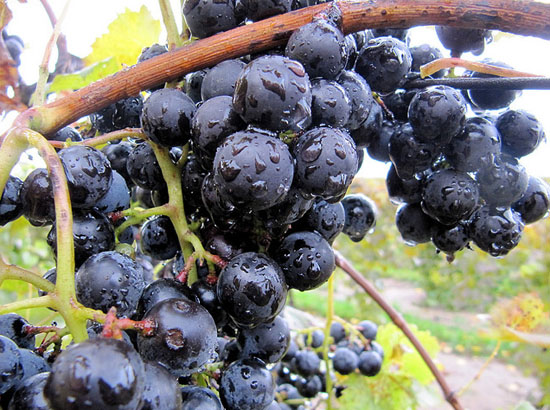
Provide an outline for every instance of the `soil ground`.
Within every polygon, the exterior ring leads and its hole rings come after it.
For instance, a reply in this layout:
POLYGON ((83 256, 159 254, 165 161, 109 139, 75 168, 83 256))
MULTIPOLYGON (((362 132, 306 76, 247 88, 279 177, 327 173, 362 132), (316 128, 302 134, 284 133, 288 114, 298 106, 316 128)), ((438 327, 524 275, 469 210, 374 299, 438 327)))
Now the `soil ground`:
MULTIPOLYGON (((531 401, 540 395, 538 384, 535 378, 524 376, 520 369, 502 362, 497 358, 490 363, 480 376, 460 397, 460 401, 465 408, 471 410, 506 410, 513 409, 522 401, 531 401)), ((392 279, 385 279, 383 296, 402 313, 409 313, 436 322, 452 324, 463 327, 465 331, 475 331, 480 324, 480 316, 473 313, 450 312, 434 308, 428 308, 421 306, 426 294, 420 289, 415 288, 413 284, 392 279)), ((484 365, 486 358, 465 356, 458 353, 449 348, 444 348, 436 358, 450 387, 455 390, 459 390, 470 382, 484 365)), ((451 408, 444 400, 434 403, 430 403, 422 406, 420 410, 435 410, 451 408)), ((438 388, 435 383, 434 389, 438 388)))

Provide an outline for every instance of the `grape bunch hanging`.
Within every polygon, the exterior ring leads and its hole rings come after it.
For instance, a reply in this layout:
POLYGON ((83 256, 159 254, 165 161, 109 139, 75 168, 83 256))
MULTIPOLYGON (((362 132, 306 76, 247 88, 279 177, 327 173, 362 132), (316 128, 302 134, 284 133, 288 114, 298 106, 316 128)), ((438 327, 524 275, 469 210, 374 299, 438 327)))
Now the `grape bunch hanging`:
MULTIPOLYGON (((504 256, 519 243, 524 226, 545 217, 550 207, 550 187, 541 179, 528 175, 518 159, 533 152, 545 138, 540 122, 528 112, 507 108, 517 95, 516 90, 459 90, 446 86, 403 88, 422 66, 443 56, 434 46, 408 47, 407 29, 366 30, 347 35, 342 33, 338 12, 319 15, 293 33, 286 46, 224 62, 187 75, 179 81, 112 104, 90 115, 91 132, 67 126, 49 137, 57 151, 68 185, 73 218, 75 293, 89 338, 61 350, 60 340, 69 333, 54 326, 47 329, 31 325, 15 313, 0 315, 0 400, 6 409, 304 409, 315 397, 338 397, 346 392, 334 374, 376 376, 383 365, 384 351, 376 341, 377 326, 368 319, 356 325, 334 321, 325 328, 291 333, 283 311, 289 290, 310 291, 329 281, 335 268, 334 240, 341 232, 358 243, 376 226, 376 204, 363 194, 347 194, 365 155, 391 164, 386 183, 391 201, 399 204, 395 223, 406 243, 431 242, 450 258, 472 243, 492 256, 504 256), (35 334, 53 330, 57 337, 35 349, 35 334), (103 135, 101 149, 92 142, 103 135)), ((47 240, 57 258, 61 232, 56 222, 55 181, 46 168, 37 168, 23 180, 9 176, 0 201, 0 223, 4 225, 22 216, 35 226, 51 226, 47 240)), ((242 24, 312 5, 305 1, 198 1, 184 1, 182 11, 192 35, 202 39, 242 24)), ((490 31, 437 27, 437 36, 454 57, 464 52, 482 53, 490 31)), ((138 63, 168 52, 168 47, 156 44, 142 51, 138 63)), ((23 47, 5 34, 13 60, 18 60, 23 47)), ((58 284, 55 267, 42 275, 52 286, 58 284)), ((476 78, 484 75, 467 71, 466 76, 476 78)), ((432 78, 445 76, 440 70, 432 78)))

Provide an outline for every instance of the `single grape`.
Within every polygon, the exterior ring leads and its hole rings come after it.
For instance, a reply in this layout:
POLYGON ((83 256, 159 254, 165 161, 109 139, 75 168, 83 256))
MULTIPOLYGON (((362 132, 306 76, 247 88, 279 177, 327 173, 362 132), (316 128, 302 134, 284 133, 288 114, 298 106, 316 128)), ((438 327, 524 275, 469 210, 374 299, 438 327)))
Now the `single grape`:
POLYGON ((333 322, 331 325, 330 330, 330 335, 333 339, 336 344, 345 339, 346 337, 346 332, 345 328, 341 323, 337 322, 333 322))
POLYGON ((390 201, 395 204, 398 204, 406 202, 411 203, 416 203, 421 201, 422 197, 422 188, 423 178, 418 178, 414 177, 405 179, 400 178, 397 173, 395 168, 392 163, 386 177, 386 187, 390 201))
POLYGON ((335 264, 334 253, 329 243, 320 235, 314 232, 303 231, 293 233, 284 238, 282 242, 275 251, 274 259, 278 262, 284 274, 286 282, 289 287, 302 291, 314 289, 320 286, 328 280, 335 268, 335 264))
POLYGON ((361 75, 354 71, 348 70, 343 70, 338 76, 336 80, 344 89, 347 93, 351 102, 351 113, 346 126, 349 130, 357 130, 369 115, 371 108, 375 103, 372 94, 371 88, 365 79, 361 75))
POLYGON ((51 223, 55 218, 55 212, 53 192, 51 183, 48 172, 45 168, 37 168, 29 174, 23 183, 20 194, 24 217, 34 226, 42 226, 51 223))
POLYGON ((180 299, 187 299, 192 301, 196 301, 190 289, 181 282, 174 279, 164 278, 160 278, 146 285, 143 291, 138 302, 137 316, 140 320, 148 313, 150 309, 163 300, 175 298, 180 299))
POLYGON ((390 162, 389 145, 392 135, 400 129, 402 122, 383 120, 377 133, 374 134, 370 143, 367 147, 367 153, 373 160, 384 162, 390 162))
POLYGON ((205 387, 193 386, 185 386, 180 388, 183 403, 182 404, 181 410, 223 410, 223 408, 219 398, 211 389, 205 387))
POLYGON ((70 126, 66 126, 58 130, 49 140, 65 142, 70 139, 71 142, 77 142, 82 141, 82 137, 80 133, 74 128, 70 126))
POLYGON ((125 342, 115 339, 95 338, 70 346, 59 355, 55 361, 44 388, 44 395, 53 410, 76 409, 135 410, 140 405, 145 384, 145 375, 143 361, 135 350, 125 342))
POLYGON ((432 238, 433 243, 439 251, 445 252, 447 254, 452 255, 468 246, 470 239, 465 224, 459 223, 454 226, 441 226, 434 230, 432 238))
POLYGON ((226 267, 222 270, 218 278, 217 287, 218 298, 223 306, 236 323, 243 327, 253 327, 265 322, 273 320, 282 309, 286 301, 287 289, 283 273, 277 263, 265 255, 251 252, 241 254, 230 260, 226 267))
POLYGON ((316 231, 331 244, 333 243, 337 236, 341 233, 344 228, 345 222, 345 211, 341 202, 331 203, 321 199, 317 199, 311 208, 304 217, 297 222, 293 227, 297 230, 312 231, 316 231))
POLYGON ((322 391, 323 387, 323 382, 319 375, 313 375, 302 379, 298 379, 297 383, 297 387, 300 394, 305 397, 310 398, 315 397, 318 393, 322 391))
POLYGON ((220 397, 224 407, 228 410, 254 410, 263 409, 269 405, 275 398, 275 393, 274 382, 271 373, 266 369, 265 364, 258 359, 241 359, 232 363, 222 372, 220 384, 220 397))
POLYGON ((224 60, 208 70, 208 71, 205 75, 201 84, 201 96, 203 101, 205 102, 212 98, 219 96, 228 96, 232 97, 234 93, 236 83, 242 71, 246 64, 241 59, 232 59, 228 60, 224 60))
POLYGON ((312 121, 313 125, 320 126, 324 125, 337 128, 343 127, 348 123, 351 113, 351 102, 347 92, 341 85, 336 82, 323 79, 317 79, 312 82, 312 121))
POLYGON ((272 0, 268 1, 258 0, 235 0, 235 14, 242 19, 247 18, 253 21, 256 21, 277 15, 286 13, 291 10, 292 0, 272 0))
POLYGON ((49 372, 42 372, 24 380, 15 391, 6 410, 52 410, 52 409, 47 402, 44 393, 44 387, 49 376, 49 372))
POLYGON ((383 358, 374 350, 365 351, 360 354, 359 357, 358 367, 361 374, 371 377, 377 375, 381 369, 382 365, 383 358))
POLYGON ((291 130, 297 132, 305 130, 311 123, 311 106, 312 96, 309 78, 303 66, 298 62, 282 56, 274 55, 266 55, 258 58, 247 64, 241 73, 237 81, 233 98, 234 110, 242 117, 245 122, 273 131, 284 131, 291 130))
POLYGON ((165 260, 174 257, 179 248, 178 238, 175 230, 170 218, 164 215, 161 215, 150 219, 141 227, 141 238, 140 242, 141 250, 146 254, 156 259, 165 260))
POLYGON ((509 207, 513 203, 521 198, 527 188, 529 180, 529 176, 524 168, 516 159, 502 156, 487 167, 482 169, 477 173, 476 178, 479 184, 480 196, 488 203, 495 206, 509 207))
POLYGON ((433 228, 438 226, 436 221, 431 218, 423 212, 419 203, 413 204, 403 203, 398 209, 396 215, 396 226, 400 233, 404 241, 408 244, 415 245, 421 243, 429 242, 431 240, 433 228))
MULTIPOLYGON (((360 125, 357 129, 351 131, 351 135, 356 144, 358 149, 369 147, 373 142, 379 138, 383 122, 384 115, 381 106, 375 101, 371 106, 368 116, 360 125)), ((375 159, 375 156, 370 155, 375 159)), ((387 161, 389 161, 388 157, 387 161)))
POLYGON ((321 363, 320 359, 316 353, 310 350, 299 350, 296 354, 292 361, 292 365, 296 370, 297 373, 305 377, 310 376, 315 374, 319 371, 320 363, 321 363))
POLYGON ((228 0, 185 0, 182 4, 182 12, 186 22, 193 36, 201 38, 206 38, 220 32, 229 30, 237 26, 238 22, 235 16, 235 6, 234 1, 228 0))
POLYGON ((547 216, 550 209, 550 186, 543 180, 534 176, 529 176, 529 180, 527 188, 521 198, 514 202, 512 206, 513 210, 519 213, 525 224, 529 224, 537 221, 547 216))
POLYGON ((205 365, 216 358, 217 334, 215 322, 207 310, 197 303, 184 299, 177 299, 173 298, 160 301, 150 309, 144 319, 153 321, 155 325, 155 334, 151 336, 138 335, 138 349, 143 359, 157 362, 167 369, 175 376, 188 376, 198 371, 205 365))
POLYGON ((23 204, 21 198, 21 189, 24 183, 19 178, 9 175, 0 200, 0 226, 3 226, 9 222, 13 221, 20 217, 23 213, 23 204))
POLYGON ((507 110, 498 117, 495 125, 500 134, 502 143, 502 152, 517 157, 521 157, 532 153, 546 138, 542 125, 535 116, 523 110, 507 110))
POLYGON ((5 336, 0 335, 0 394, 4 394, 19 382, 22 378, 23 372, 21 361, 21 354, 19 348, 12 340, 5 336))
POLYGON ((163 178, 161 169, 156 158, 152 148, 148 143, 144 142, 136 145, 128 156, 126 164, 128 174, 134 183, 139 187, 150 190, 155 190, 162 189, 166 184, 163 178))
POLYGON ((342 375, 346 375, 354 372, 357 367, 359 362, 359 358, 357 354, 350 349, 343 347, 336 349, 336 350, 332 359, 334 370, 342 375))
MULTIPOLYGON (((431 62, 438 59, 443 58, 443 54, 438 48, 433 46, 429 44, 421 44, 421 45, 413 47, 409 49, 411 53, 412 59, 411 71, 419 73, 421 66, 431 62)), ((445 76, 447 70, 443 69, 431 75, 432 78, 441 78, 445 76)))
POLYGON ((126 141, 122 141, 117 144, 108 144, 103 147, 102 151, 110 162, 112 170, 117 172, 124 177, 126 182, 129 187, 133 186, 133 183, 128 173, 126 165, 128 157, 133 148, 132 144, 126 141))
POLYGON ((287 43, 285 51, 285 55, 290 58, 299 61, 304 67, 310 78, 316 78, 321 77, 327 80, 335 79, 345 67, 347 62, 348 57, 345 46, 343 33, 332 23, 324 19, 316 19, 311 22, 302 26, 293 32, 287 43))
MULTIPOLYGON (((495 110, 507 107, 522 93, 518 90, 506 90, 494 88, 492 89, 475 90, 475 89, 468 90, 468 97, 473 106, 474 110, 495 110)), ((505 63, 493 61, 489 59, 486 59, 481 62, 503 68, 513 69, 514 68, 505 63)), ((472 78, 494 78, 497 76, 478 72, 470 72, 468 76, 472 78)))
POLYGON ((375 340, 377 335, 378 330, 378 326, 373 322, 369 320, 362 320, 357 326, 358 329, 362 334, 365 338, 371 341, 375 340))
POLYGON ((77 272, 75 278, 76 295, 79 302, 88 307, 101 310, 106 313, 114 306, 117 310, 117 315, 131 317, 136 313, 138 302, 146 285, 143 269, 130 257, 114 251, 109 251, 96 254, 87 259, 80 267, 77 272))
POLYGON ((145 384, 142 395, 142 404, 139 410, 162 410, 175 409, 180 410, 182 405, 182 397, 179 385, 176 379, 163 367, 157 363, 149 361, 144 361, 145 379, 145 384))
POLYGON ((239 334, 238 338, 239 342, 242 347, 241 357, 255 357, 262 360, 266 363, 274 363, 279 361, 285 354, 288 349, 290 340, 290 330, 286 321, 281 316, 277 316, 272 322, 263 323, 251 329, 242 329, 239 334))
POLYGON ((115 171, 112 171, 112 182, 110 187, 106 194, 95 204, 94 208, 100 212, 106 214, 113 212, 121 211, 130 208, 130 191, 124 177, 115 171))
POLYGON ((191 120, 196 110, 195 103, 186 94, 179 90, 172 88, 165 88, 153 92, 145 102, 143 108, 140 118, 142 130, 148 136, 150 140, 156 143, 167 147, 180 146, 185 145, 191 137, 190 129, 191 125, 191 120))
POLYGON ((344 233, 349 236, 352 241, 357 242, 361 241, 369 231, 373 230, 376 224, 377 207, 373 201, 363 194, 352 194, 346 196, 342 199, 342 203, 345 213, 345 222, 343 230, 344 233))
POLYGON ((485 29, 466 29, 447 26, 436 26, 436 32, 439 39, 445 48, 451 51, 452 57, 458 57, 465 52, 471 52, 475 55, 480 55, 484 50, 486 42, 490 41, 492 37, 491 32, 485 29))

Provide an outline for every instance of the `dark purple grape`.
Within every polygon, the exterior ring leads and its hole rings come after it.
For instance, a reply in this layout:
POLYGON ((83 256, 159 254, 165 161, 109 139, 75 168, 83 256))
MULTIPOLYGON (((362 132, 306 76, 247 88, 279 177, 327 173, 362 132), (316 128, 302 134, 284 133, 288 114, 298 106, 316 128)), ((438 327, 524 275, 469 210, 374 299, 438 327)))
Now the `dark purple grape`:
MULTIPOLYGON (((423 44, 418 46, 412 47, 409 49, 411 53, 412 58, 412 62, 411 71, 419 73, 421 66, 431 62, 438 59, 443 58, 443 53, 437 48, 431 45, 427 44, 423 44)), ((445 76, 447 70, 443 69, 431 74, 431 78, 441 78, 445 76)))
POLYGON ((4 226, 6 224, 19 218, 23 213, 23 204, 21 198, 21 189, 24 183, 19 178, 9 175, 0 200, 0 226, 4 226))
MULTIPOLYGON (((371 108, 367 117, 356 130, 351 131, 351 135, 355 142, 358 149, 369 147, 373 142, 378 139, 381 132, 384 115, 381 106, 375 102, 371 104, 371 108)), ((387 161, 389 161, 388 157, 387 161)))
POLYGON ((487 206, 483 206, 473 214, 468 226, 468 234, 476 245, 482 250, 495 257, 504 256, 517 246, 521 238, 524 226, 519 214, 509 208, 495 208, 487 206))
POLYGON ((273 131, 284 131, 291 130, 297 132, 305 130, 311 124, 311 106, 312 96, 309 78, 303 66, 298 62, 282 56, 274 55, 268 55, 255 59, 244 67, 237 81, 233 98, 234 110, 242 117, 244 121, 273 131))
POLYGON ((459 91, 447 86, 432 86, 419 91, 411 100, 408 111, 408 118, 417 139, 422 142, 433 142, 441 146, 446 144, 463 130, 466 122, 466 112, 467 108, 466 103, 459 91))
MULTIPOLYGON (((87 211, 85 212, 75 212, 73 216, 73 232, 74 244, 75 266, 77 268, 91 256, 104 251, 110 251, 114 249, 115 245, 115 238, 114 229, 110 221, 103 215, 95 211, 87 211)), ((47 241, 55 255, 57 255, 57 237, 56 226, 54 225, 48 234, 47 241)))
POLYGON ((292 0, 272 0, 268 1, 258 0, 235 0, 235 11, 236 15, 243 19, 247 18, 253 21, 256 21, 291 11, 292 0))
POLYGON ((44 387, 49 376, 49 372, 42 372, 26 379, 19 386, 17 390, 15 390, 7 408, 7 410, 52 410, 52 409, 47 402, 44 396, 44 387))
POLYGON ((113 117, 115 113, 115 104, 113 103, 91 114, 90 115, 90 120, 93 128, 101 133, 108 133, 116 130, 113 123, 113 117))
POLYGON ((333 24, 325 19, 316 19, 311 22, 302 26, 293 32, 287 43, 285 51, 285 55, 290 58, 299 61, 304 67, 310 78, 316 78, 321 77, 328 80, 335 79, 341 71, 345 68, 348 57, 344 42, 344 34, 333 24))
POLYGON ((349 130, 357 130, 367 118, 372 107, 375 102, 371 92, 371 88, 365 79, 360 75, 354 71, 348 70, 343 70, 338 76, 336 80, 346 91, 351 101, 351 113, 346 126, 349 130))
POLYGON ((471 52, 475 55, 480 55, 484 50, 486 42, 490 41, 491 37, 491 31, 484 29, 468 29, 445 26, 436 26, 436 32, 439 39, 445 48, 451 51, 452 56, 458 57, 465 52, 471 52))
POLYGON ((390 162, 389 145, 390 140, 394 133, 400 130, 403 123, 396 121, 383 120, 382 124, 378 132, 371 141, 371 142, 367 147, 367 153, 373 160, 384 162, 390 162))
POLYGON ((77 142, 82 141, 82 137, 78 130, 70 126, 66 126, 57 131, 51 138, 47 139, 55 141, 66 142, 69 138, 71 142, 77 142))
POLYGON ((263 409, 269 405, 275 398, 275 390, 274 381, 270 372, 266 369, 265 364, 258 359, 241 359, 230 364, 222 373, 220 384, 220 397, 224 407, 228 410, 254 410, 263 409))
POLYGON ((390 37, 377 37, 370 40, 360 49, 355 68, 358 73, 363 76, 374 92, 387 93, 391 92, 400 86, 405 81, 405 76, 409 73, 412 63, 412 56, 406 44, 396 38, 390 37))
POLYGON ((237 26, 238 22, 235 17, 235 5, 233 0, 184 0, 182 8, 182 12, 188 26, 193 36, 201 38, 205 38, 220 32, 229 30, 237 26))
POLYGON ((7 36, 4 40, 5 46, 8 52, 16 67, 20 65, 21 61, 20 56, 24 49, 24 44, 20 38, 21 37, 15 36, 7 36))
POLYGON ((542 125, 535 116, 523 110, 508 110, 500 115, 496 121, 496 127, 501 136, 502 146, 502 152, 517 157, 521 157, 530 154, 538 147, 540 143, 546 139, 542 125))
POLYGON ((21 362, 21 354, 19 348, 12 340, 5 336, 0 335, 0 394, 4 394, 19 382, 23 375, 23 370, 21 362))
POLYGON ((197 303, 184 299, 166 299, 158 303, 150 309, 144 319, 151 320, 155 323, 155 334, 151 336, 138 335, 138 350, 144 359, 156 362, 166 368, 176 377, 188 376, 198 371, 205 365, 215 359, 216 355, 215 350, 217 346, 217 334, 215 322, 207 310, 197 303))
POLYGON ((314 196, 319 196, 327 200, 336 199, 344 194, 351 183, 358 169, 358 161, 355 143, 346 131, 324 127, 311 129, 299 137, 293 150, 293 154, 296 160, 296 180, 297 186, 305 195, 314 196))
POLYGON ((35 336, 26 332, 26 330, 31 325, 21 316, 14 313, 10 313, 6 314, 0 315, 0 334, 7 337, 17 344, 19 348, 32 349, 35 347, 35 336))
POLYGON ((491 122, 484 118, 480 117, 475 117, 467 119, 464 131, 460 134, 454 137, 448 145, 444 149, 445 156, 449 162, 456 170, 465 172, 476 171, 493 163, 496 157, 500 156, 501 148, 501 140, 497 129, 491 122))
POLYGON ((374 350, 362 352, 359 356, 358 368, 362 375, 369 376, 369 377, 376 376, 379 372, 381 370, 383 358, 374 350))
POLYGON ((283 201, 290 188, 294 174, 293 160, 288 148, 281 140, 256 131, 244 131, 233 134, 224 140, 216 152, 213 177, 220 190, 220 194, 230 202, 238 206, 254 210, 266 209, 283 201))
MULTIPOLYGON (((518 90, 506 90, 495 88, 490 89, 474 89, 468 90, 468 97, 474 109, 487 110, 495 110, 507 107, 522 93, 518 90)), ((514 68, 505 63, 485 59, 481 62, 503 68, 511 69, 514 68)), ((472 78, 494 78, 497 76, 478 72, 470 72, 468 76, 472 78)))
POLYGON ((322 346, 324 341, 324 332, 321 330, 317 329, 312 332, 307 334, 304 334, 304 344, 313 348, 314 349, 318 348, 322 346))
POLYGON ((197 110, 192 120, 192 126, 191 131, 195 150, 196 148, 201 157, 206 158, 213 161, 217 148, 224 139, 230 135, 244 128, 245 124, 237 113, 233 110, 232 97, 225 95, 222 95, 212 98, 204 102, 197 110))
POLYGON ((278 247, 275 252, 274 258, 279 264, 284 274, 286 282, 290 288, 297 289, 301 291, 310 290, 319 287, 328 280, 335 268, 335 262, 334 253, 329 243, 320 235, 314 232, 301 231, 293 233, 287 236, 278 247))
MULTIPOLYGON (((33 351, 25 348, 19 348, 20 356, 20 361, 22 369, 21 378, 16 383, 13 388, 13 390, 17 390, 21 387, 25 380, 37 374, 45 372, 48 372, 52 369, 44 357, 40 356, 33 351)), ((31 348, 34 349, 34 346, 31 348)))
POLYGON ((502 157, 491 164, 487 167, 480 170, 477 174, 476 179, 479 184, 480 196, 489 204, 496 206, 501 206, 508 207, 513 203, 521 198, 527 188, 529 180, 529 176, 523 166, 514 158, 502 157))
POLYGON ((346 91, 341 85, 336 82, 323 79, 312 80, 312 123, 316 126, 322 126, 324 125, 337 128, 344 127, 349 120, 351 113, 351 101, 346 91))
POLYGON ((113 117, 113 122, 114 128, 118 130, 126 128, 136 128, 140 127, 140 118, 144 104, 141 95, 134 97, 130 97, 120 100, 115 103, 115 111, 113 117))
POLYGON ((440 149, 433 142, 423 142, 419 140, 410 123, 403 123, 391 136, 389 142, 389 155, 392 162, 399 177, 403 179, 410 179, 416 174, 429 169, 440 153, 440 149))
POLYGON ((139 410, 163 410, 174 409, 180 410, 182 405, 182 397, 179 385, 176 379, 163 367, 157 363, 149 361, 144 361, 145 379, 145 384, 142 395, 142 404, 139 410))
POLYGON ((346 331, 344 327, 341 323, 337 322, 333 322, 332 324, 331 322, 330 332, 330 336, 334 339, 334 343, 338 343, 346 338, 346 331))
POLYGON ((290 340, 290 330, 286 321, 282 317, 278 316, 271 322, 263 323, 258 326, 251 329, 242 329, 239 334, 238 340, 242 348, 241 357, 255 357, 267 363, 276 363, 283 357, 288 349, 290 340))
POLYGON ((208 68, 200 70, 188 74, 185 76, 185 80, 184 91, 195 103, 199 103, 202 99, 201 94, 202 83, 205 77, 209 70, 208 68))
POLYGON ((59 355, 55 361, 44 388, 44 394, 53 409, 77 409, 134 410, 139 407, 145 385, 145 375, 143 361, 135 350, 125 342, 115 339, 95 338, 70 346, 59 355))
POLYGON ((217 234, 210 237, 207 241, 205 245, 205 250, 219 256, 225 260, 229 260, 241 253, 245 252, 244 251, 245 244, 241 242, 241 238, 234 237, 228 234, 217 234))
POLYGON ((78 208, 91 208, 106 194, 110 187, 112 182, 112 168, 106 156, 100 151, 92 147, 74 145, 59 151, 59 157, 64 167, 67 178, 72 206, 78 208))
POLYGON ((280 313, 286 301, 287 289, 283 273, 277 263, 265 255, 251 252, 241 254, 230 260, 228 264, 220 273, 217 284, 217 294, 221 304, 236 323, 243 327, 253 327, 272 320, 280 313))
POLYGON ((137 317, 141 319, 147 314, 150 309, 163 300, 176 298, 179 299, 186 299, 195 301, 191 291, 186 285, 174 279, 160 278, 148 284, 143 290, 138 303, 137 317))
POLYGON ((141 228, 141 241, 140 239, 141 250, 146 254, 156 259, 163 260, 172 258, 180 248, 177 234, 169 217, 162 215, 148 220, 141 228))
POLYGON ((94 208, 100 212, 105 214, 124 210, 130 208, 130 192, 124 177, 114 170, 112 173, 112 182, 110 187, 106 194, 95 204, 94 208))
POLYGON ((357 242, 361 241, 369 231, 373 230, 376 224, 377 207, 373 201, 363 194, 352 194, 344 197, 341 202, 345 212, 345 223, 343 228, 343 232, 350 237, 352 241, 357 242))
POLYGON ((412 203, 420 202, 422 198, 422 186, 423 180, 415 177, 404 179, 400 178, 397 173, 392 163, 388 172, 386 179, 386 186, 389 198, 392 203, 397 204, 405 202, 412 203))
POLYGON ((522 220, 526 225, 537 221, 547 216, 550 210, 550 186, 544 180, 530 175, 527 189, 526 190, 520 199, 513 203, 512 208, 521 215, 522 220))
POLYGON ((304 379, 300 379, 296 382, 298 391, 301 395, 308 398, 312 398, 316 396, 320 392, 321 392, 323 388, 323 384, 322 380, 319 375, 313 375, 304 379))
POLYGON ((165 88, 153 92, 145 102, 143 108, 140 119, 142 129, 151 141, 164 146, 169 147, 185 145, 191 137, 191 121, 196 109, 195 103, 184 93, 178 89, 170 88, 165 88))
POLYGON ((408 244, 415 245, 421 243, 429 242, 431 240, 433 228, 437 226, 436 220, 435 221, 423 212, 420 204, 410 204, 404 203, 398 209, 396 215, 396 226, 400 233, 404 241, 408 244))
POLYGON ((359 357, 355 352, 350 349, 345 347, 342 347, 335 350, 332 360, 334 370, 342 375, 346 375, 354 372, 358 365, 359 361, 359 357))
POLYGON ((373 37, 381 37, 388 36, 393 37, 403 42, 407 42, 408 29, 398 28, 379 28, 377 29, 372 29, 371 31, 373 37))
POLYGON ((139 187, 150 190, 158 190, 163 188, 166 184, 163 178, 161 169, 156 158, 152 148, 148 143, 144 142, 135 146, 128 156, 126 164, 128 174, 134 183, 139 187))
POLYGON ((87 259, 80 267, 77 272, 75 278, 76 295, 79 302, 88 307, 100 310, 106 313, 114 306, 117 310, 117 315, 131 317, 136 313, 138 302, 146 285, 143 269, 134 260, 127 256, 114 251, 109 251, 96 254, 87 259))
POLYGON ((180 389, 183 402, 182 407, 177 410, 223 410, 223 408, 219 398, 211 389, 205 387, 193 386, 185 386, 180 389))
POLYGON ((133 184, 126 167, 127 160, 129 155, 133 148, 130 142, 122 141, 117 144, 108 144, 103 147, 102 151, 106 156, 110 163, 113 171, 117 171, 119 174, 123 176, 129 186, 133 184))
POLYGON ((454 226, 441 226, 434 230, 432 238, 432 241, 438 250, 447 254, 452 255, 468 246, 470 239, 466 228, 464 224, 460 223, 454 226))
POLYGON ((478 206, 479 198, 479 190, 476 182, 466 173, 457 171, 450 169, 445 169, 434 172, 425 179, 421 203, 423 211, 432 218, 445 225, 454 225, 463 219, 467 219, 478 206))
POLYGON ((357 329, 361 332, 364 337, 370 341, 372 341, 376 339, 377 334, 378 330, 378 326, 373 322, 369 320, 363 320, 357 325, 357 329))
POLYGON ((398 89, 393 92, 381 97, 386 107, 393 115, 394 119, 399 121, 406 122, 408 119, 408 113, 409 105, 417 90, 411 91, 407 91, 402 89, 398 89))
POLYGON ((281 203, 269 208, 263 212, 262 217, 268 228, 272 225, 280 226, 292 224, 299 220, 311 209, 314 204, 314 200, 310 198, 305 198, 298 188, 293 185, 281 203))
POLYGON ((139 63, 165 53, 169 51, 167 45, 155 44, 154 44, 149 47, 147 47, 143 48, 141 53, 137 61, 139 63))
POLYGON ((233 96, 237 80, 246 64, 241 59, 231 59, 220 62, 209 70, 204 77, 201 86, 201 96, 203 101, 205 102, 210 99, 219 96, 233 96))
POLYGON ((312 207, 304 217, 294 226, 297 230, 312 231, 316 231, 331 244, 333 243, 337 236, 341 233, 344 228, 345 220, 345 212, 341 202, 329 203, 327 201, 319 199, 313 203, 312 207))
POLYGON ((218 328, 220 328, 227 323, 227 313, 222 307, 217 297, 217 293, 216 286, 208 283, 202 280, 198 280, 192 284, 191 289, 201 305, 206 308, 213 318, 218 328))
POLYGON ((182 169, 182 188, 183 200, 186 207, 186 211, 193 208, 199 208, 203 207, 203 204, 201 196, 201 189, 206 173, 200 164, 197 156, 193 154, 189 154, 185 163, 182 169))
POLYGON ((310 376, 316 374, 319 370, 321 360, 316 353, 310 350, 299 350, 296 354, 292 361, 292 365, 295 369, 297 373, 305 377, 310 376))

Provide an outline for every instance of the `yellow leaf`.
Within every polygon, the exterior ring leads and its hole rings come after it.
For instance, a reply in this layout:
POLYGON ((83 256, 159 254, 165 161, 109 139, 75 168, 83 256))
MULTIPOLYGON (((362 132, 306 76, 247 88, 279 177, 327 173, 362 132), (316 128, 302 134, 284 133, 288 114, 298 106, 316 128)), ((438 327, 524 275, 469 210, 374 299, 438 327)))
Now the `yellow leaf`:
POLYGON ((120 65, 131 65, 135 64, 143 48, 158 42, 161 26, 158 20, 153 19, 147 7, 142 6, 138 13, 128 9, 123 13, 118 15, 116 19, 109 24, 107 33, 96 39, 92 47, 93 52, 84 59, 86 65, 90 65, 114 56, 120 65))
POLYGON ((0 30, 4 28, 12 18, 12 14, 10 10, 7 5, 6 0, 0 0, 0 30))
POLYGON ((493 324, 497 327, 502 327, 509 328, 518 332, 529 332, 536 328, 544 319, 548 317, 548 313, 544 312, 544 303, 536 293, 525 293, 517 296, 510 300, 500 302, 492 308, 490 313, 493 324))

